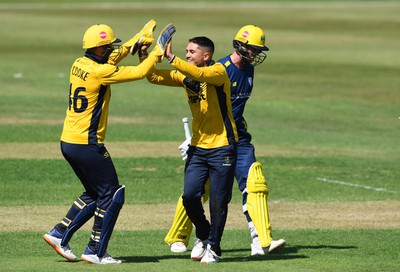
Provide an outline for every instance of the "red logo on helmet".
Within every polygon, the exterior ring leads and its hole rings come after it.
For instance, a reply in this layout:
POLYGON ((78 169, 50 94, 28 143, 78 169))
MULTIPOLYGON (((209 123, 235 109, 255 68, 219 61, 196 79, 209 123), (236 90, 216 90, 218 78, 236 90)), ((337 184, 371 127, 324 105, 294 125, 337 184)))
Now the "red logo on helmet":
POLYGON ((249 32, 247 30, 243 32, 242 35, 245 39, 246 38, 249 36, 249 32))
POLYGON ((106 32, 102 31, 101 33, 100 31, 100 37, 101 39, 105 39, 107 36, 106 32))

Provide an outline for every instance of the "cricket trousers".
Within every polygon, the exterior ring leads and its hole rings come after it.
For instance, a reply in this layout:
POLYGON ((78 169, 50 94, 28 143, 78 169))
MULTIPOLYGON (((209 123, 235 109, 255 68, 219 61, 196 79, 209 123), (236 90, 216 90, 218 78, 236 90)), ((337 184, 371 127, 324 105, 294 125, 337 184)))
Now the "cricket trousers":
MULTIPOLYGON (((120 187, 117 174, 111 158, 104 144, 93 144, 83 145, 61 142, 61 150, 64 157, 68 162, 83 185, 85 190, 74 203, 66 216, 71 222, 77 217, 81 210, 75 203, 80 203, 80 205, 88 205, 95 202, 96 210, 91 216, 95 215, 92 231, 91 239, 89 245, 93 251, 100 239, 100 234, 102 230, 104 216, 109 207, 112 203, 114 194, 120 187)), ((58 223, 58 229, 64 234, 65 228, 58 223)), ((90 215, 87 215, 85 220, 89 219, 90 215)), ((81 225, 86 222, 80 222, 81 225)))
POLYGON ((205 149, 191 146, 188 151, 188 157, 185 166, 183 204, 190 219, 195 226, 196 230, 196 237, 202 240, 208 240, 211 247, 220 251, 220 243, 226 222, 228 211, 228 204, 231 199, 236 163, 236 158, 237 154, 236 143, 228 146, 211 149, 205 149), (210 223, 207 219, 202 205, 201 198, 204 193, 204 186, 208 178, 210 178, 210 193, 209 197, 210 217, 210 223))

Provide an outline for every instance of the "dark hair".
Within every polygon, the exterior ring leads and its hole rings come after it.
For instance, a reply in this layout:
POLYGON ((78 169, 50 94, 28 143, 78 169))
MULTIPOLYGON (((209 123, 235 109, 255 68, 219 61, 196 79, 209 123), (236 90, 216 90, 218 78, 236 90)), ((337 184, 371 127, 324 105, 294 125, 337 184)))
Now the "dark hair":
POLYGON ((189 38, 189 42, 194 43, 200 46, 201 47, 207 48, 211 53, 214 53, 215 46, 212 40, 204 36, 200 36, 198 37, 194 37, 190 39, 189 38))

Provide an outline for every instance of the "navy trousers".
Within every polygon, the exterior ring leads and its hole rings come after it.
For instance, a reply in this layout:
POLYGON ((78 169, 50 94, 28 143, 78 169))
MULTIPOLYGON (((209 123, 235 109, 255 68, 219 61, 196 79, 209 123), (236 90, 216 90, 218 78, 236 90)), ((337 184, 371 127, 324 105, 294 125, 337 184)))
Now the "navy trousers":
POLYGON ((111 158, 104 144, 94 144, 86 145, 72 144, 61 142, 61 150, 64 157, 68 162, 86 190, 80 197, 84 202, 89 203, 93 201, 97 201, 96 206, 105 211, 111 203, 113 195, 119 187, 119 182, 115 168, 111 158))
POLYGON ((188 151, 188 156, 185 166, 183 204, 190 219, 196 228, 196 237, 202 240, 208 239, 209 243, 213 248, 220 249, 220 243, 227 217, 228 211, 228 204, 231 199, 236 163, 237 150, 236 149, 236 143, 228 146, 211 149, 204 149, 191 146, 188 151), (209 197, 210 217, 210 223, 207 219, 201 202, 201 198, 204 193, 204 186, 208 178, 210 178, 210 193, 209 197))

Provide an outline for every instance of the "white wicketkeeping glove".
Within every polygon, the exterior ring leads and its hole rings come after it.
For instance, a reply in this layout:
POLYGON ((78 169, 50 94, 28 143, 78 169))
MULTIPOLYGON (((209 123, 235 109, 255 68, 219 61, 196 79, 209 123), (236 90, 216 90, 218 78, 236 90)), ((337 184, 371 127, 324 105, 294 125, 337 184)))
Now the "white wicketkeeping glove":
POLYGON ((191 138, 186 139, 181 145, 179 145, 178 149, 180 150, 181 154, 182 160, 186 160, 188 155, 187 156, 187 152, 191 142, 191 138))

